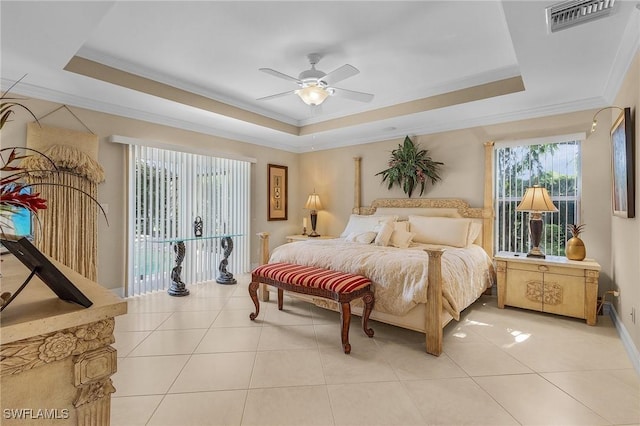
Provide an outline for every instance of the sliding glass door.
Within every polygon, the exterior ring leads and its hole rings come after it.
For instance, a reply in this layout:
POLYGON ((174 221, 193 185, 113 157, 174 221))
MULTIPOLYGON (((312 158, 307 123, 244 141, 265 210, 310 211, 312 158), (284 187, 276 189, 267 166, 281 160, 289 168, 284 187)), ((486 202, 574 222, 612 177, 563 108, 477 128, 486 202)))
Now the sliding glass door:
POLYGON ((175 263, 176 251, 175 240, 184 240, 186 255, 182 264, 182 280, 187 284, 215 280, 223 253, 220 243, 222 235, 233 235, 233 251, 227 267, 230 273, 242 273, 248 271, 250 266, 249 240, 250 188, 250 162, 173 151, 131 144, 129 150, 128 275, 127 296, 167 289, 171 282, 171 273, 175 263), (195 227, 201 227, 202 237, 196 239, 195 227))

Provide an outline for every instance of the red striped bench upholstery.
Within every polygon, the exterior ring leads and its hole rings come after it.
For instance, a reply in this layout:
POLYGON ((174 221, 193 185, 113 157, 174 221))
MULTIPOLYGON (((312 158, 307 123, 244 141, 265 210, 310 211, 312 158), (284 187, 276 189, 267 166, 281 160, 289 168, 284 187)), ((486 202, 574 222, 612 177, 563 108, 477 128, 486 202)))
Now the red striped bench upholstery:
POLYGON ((366 336, 373 337, 374 331, 368 327, 368 321, 374 302, 374 297, 371 288, 371 280, 363 276, 309 266, 285 263, 274 263, 260 266, 252 272, 252 280, 249 286, 249 293, 256 308, 255 313, 250 313, 250 319, 255 320, 259 313, 259 304, 257 292, 260 283, 275 286, 278 290, 278 309, 283 310, 283 290, 329 299, 338 302, 340 309, 342 325, 341 335, 344 352, 348 354, 351 348, 348 340, 351 312, 350 302, 355 299, 362 298, 365 305, 362 318, 362 326, 366 336))

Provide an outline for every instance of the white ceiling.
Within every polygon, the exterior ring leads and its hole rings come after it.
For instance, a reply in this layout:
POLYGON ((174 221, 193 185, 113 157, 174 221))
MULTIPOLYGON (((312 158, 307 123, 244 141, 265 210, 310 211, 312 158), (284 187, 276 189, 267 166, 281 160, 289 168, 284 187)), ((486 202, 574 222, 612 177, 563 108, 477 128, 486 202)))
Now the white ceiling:
POLYGON ((334 147, 560 113, 610 105, 640 43, 640 11, 636 7, 638 0, 618 0, 613 15, 549 35, 545 25, 545 7, 551 5, 542 1, 290 1, 222 2, 114 1, 103 2, 5 1, 0 2, 2 90, 26 73, 27 77, 13 90, 24 95, 298 152, 334 147), (310 126, 303 136, 217 113, 64 70, 73 57, 83 58, 298 127, 310 126), (376 96, 369 104, 331 96, 320 108, 312 109, 295 96, 262 101, 255 99, 297 88, 294 83, 257 71, 265 66, 295 77, 309 66, 306 54, 318 52, 323 56, 317 68, 328 73, 348 62, 361 72, 335 85, 342 88, 372 93, 376 96), (517 76, 522 77, 524 91, 437 108, 414 109, 404 113, 387 114, 383 108, 517 76), (368 117, 352 125, 340 124, 339 118, 356 114, 368 117))

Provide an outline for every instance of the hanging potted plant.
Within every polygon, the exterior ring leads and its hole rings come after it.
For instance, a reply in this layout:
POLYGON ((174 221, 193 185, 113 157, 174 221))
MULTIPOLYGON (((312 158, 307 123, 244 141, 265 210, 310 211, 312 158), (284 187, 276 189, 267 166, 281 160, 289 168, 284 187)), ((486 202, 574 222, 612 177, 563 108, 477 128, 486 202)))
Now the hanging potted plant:
POLYGON ((388 164, 389 168, 378 173, 376 175, 382 175, 382 182, 388 181, 388 189, 390 190, 396 184, 402 188, 405 194, 411 197, 414 190, 419 183, 420 187, 420 196, 424 193, 426 181, 429 178, 433 184, 442 179, 439 174, 443 163, 435 161, 428 155, 428 151, 424 149, 419 149, 407 135, 403 144, 399 144, 397 149, 393 150, 388 164))
POLYGON ((574 224, 570 224, 566 227, 573 236, 567 241, 565 251, 567 258, 571 260, 582 261, 586 256, 586 249, 583 241, 579 237, 583 230, 585 224, 578 225, 574 224))

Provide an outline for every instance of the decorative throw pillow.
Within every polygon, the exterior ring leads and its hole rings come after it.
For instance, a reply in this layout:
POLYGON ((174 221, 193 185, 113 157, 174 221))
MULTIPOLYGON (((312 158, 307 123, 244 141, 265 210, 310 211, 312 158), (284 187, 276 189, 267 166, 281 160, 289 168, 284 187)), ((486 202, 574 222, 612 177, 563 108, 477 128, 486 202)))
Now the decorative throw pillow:
POLYGON ((410 230, 415 234, 414 240, 419 243, 443 245, 458 247, 466 247, 468 243, 471 220, 466 218, 425 217, 421 216, 409 216, 410 230))
POLYGON ((378 225, 377 230, 377 234, 374 241, 374 244, 380 246, 388 246, 389 242, 394 231, 394 222, 385 222, 382 224, 378 225))
POLYGON ((393 222, 394 227, 394 231, 400 231, 409 232, 409 222, 407 221, 395 221, 397 222, 393 222))
POLYGON ((403 249, 408 248, 412 241, 414 237, 414 233, 403 230, 396 230, 392 233, 389 245, 395 247, 403 249))
POLYGON ((362 232, 363 233, 353 232, 346 236, 345 241, 363 244, 371 244, 376 237, 376 233, 372 231, 362 232))
POLYGON ((394 216, 383 216, 361 215, 352 214, 344 230, 339 237, 345 237, 352 233, 361 233, 370 231, 374 231, 374 228, 380 223, 388 221, 393 221, 397 218, 394 216))

